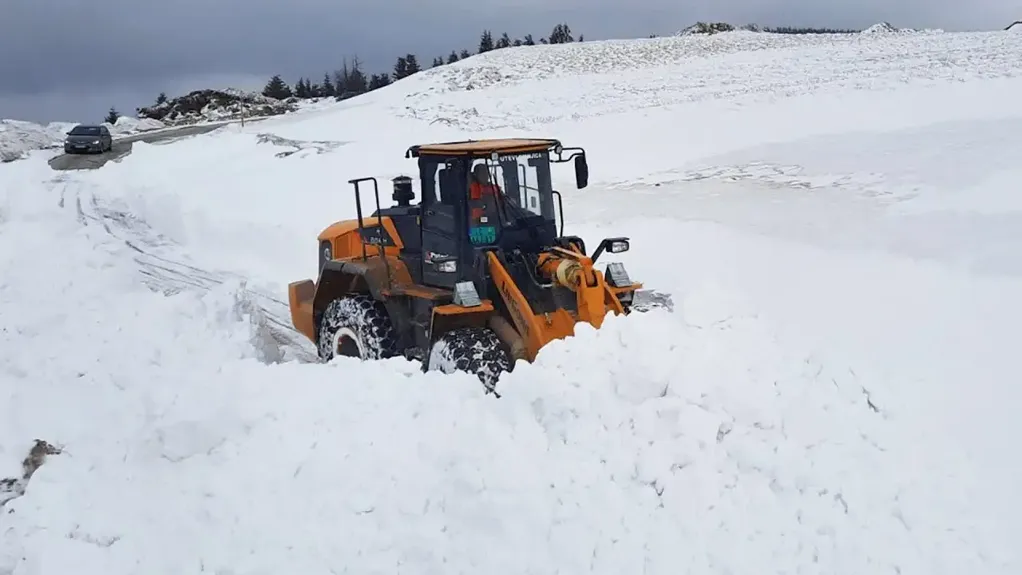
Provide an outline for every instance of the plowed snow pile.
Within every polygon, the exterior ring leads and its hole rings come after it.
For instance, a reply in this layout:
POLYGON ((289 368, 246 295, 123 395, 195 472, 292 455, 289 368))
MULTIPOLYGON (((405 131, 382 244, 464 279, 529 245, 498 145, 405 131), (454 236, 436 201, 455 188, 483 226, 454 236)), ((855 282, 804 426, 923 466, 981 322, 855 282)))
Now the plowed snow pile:
MULTIPOLYGON (((339 106, 158 146, 136 144, 131 156, 93 172, 57 174, 36 157, 0 169, 0 574, 599 573, 1018 574, 1020 468, 1012 454, 1018 393, 1010 334, 1022 320, 1019 210, 1012 201, 1022 143, 1017 106, 1022 90, 1007 34, 791 40, 760 48, 742 45, 748 35, 722 35, 674 40, 675 55, 634 74, 676 79, 695 66, 713 93, 761 56, 768 65, 801 67, 804 83, 827 82, 832 54, 854 49, 882 55, 855 68, 857 83, 875 73, 877 85, 849 96, 835 83, 822 93, 773 94, 779 101, 703 100, 703 88, 670 80, 660 88, 669 107, 626 114, 597 104, 540 119, 530 102, 548 87, 575 102, 612 99, 613 73, 589 75, 588 60, 609 59, 628 43, 586 43, 577 48, 576 76, 517 80, 434 97, 417 90, 452 72, 442 68, 339 106), (678 310, 610 319, 599 332, 584 326, 500 380, 503 397, 494 399, 469 375, 422 374, 411 362, 306 362, 307 345, 283 332, 285 283, 314 275, 317 232, 333 220, 355 214, 348 178, 415 172, 401 157, 406 146, 425 141, 492 135, 489 121, 429 125, 439 115, 473 118, 472 105, 483 102, 532 130, 590 150, 591 187, 575 192, 559 170, 568 230, 593 244, 607 235, 632 236, 632 251, 617 257, 645 285, 674 293, 678 310), (941 50, 966 52, 984 68, 941 72, 972 81, 944 83, 921 66, 905 81, 879 80, 900 63, 930 58, 941 50), (54 447, 26 480, 23 463, 39 438, 54 447), (392 116, 394 108, 417 102, 420 120, 392 116)), ((478 75, 506 57, 510 76, 533 65, 539 49, 479 57, 478 75)), ((745 76, 750 90, 771 93, 772 74, 745 76)), ((647 95, 634 75, 633 108, 647 95)))

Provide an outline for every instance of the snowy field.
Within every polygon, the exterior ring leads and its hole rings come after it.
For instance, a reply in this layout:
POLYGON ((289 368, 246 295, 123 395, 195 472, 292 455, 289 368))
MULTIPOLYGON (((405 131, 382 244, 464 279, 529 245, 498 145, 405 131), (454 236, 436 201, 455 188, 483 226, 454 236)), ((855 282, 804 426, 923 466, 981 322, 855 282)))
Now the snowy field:
POLYGON ((1018 462, 1020 379, 1015 363, 1022 312, 1022 163, 1022 35, 1009 33, 797 37, 739 33, 503 50, 426 72, 352 101, 159 145, 136 143, 131 156, 95 171, 53 173, 41 152, 0 169, 0 477, 18 478, 35 439, 55 448, 29 480, 0 485, 0 574, 608 573, 1016 574, 1022 571, 1022 467, 1018 462), (630 235, 633 251, 618 256, 637 280, 674 295, 677 310, 610 319, 599 333, 584 326, 501 379, 502 398, 487 397, 471 375, 422 374, 410 362, 311 362, 308 346, 287 329, 286 283, 315 274, 317 233, 333 220, 355 215, 347 178, 415 173, 404 148, 428 141, 507 134, 554 137, 589 150, 591 187, 576 192, 568 167, 554 175, 564 193, 567 227, 593 244, 606 235, 630 235))

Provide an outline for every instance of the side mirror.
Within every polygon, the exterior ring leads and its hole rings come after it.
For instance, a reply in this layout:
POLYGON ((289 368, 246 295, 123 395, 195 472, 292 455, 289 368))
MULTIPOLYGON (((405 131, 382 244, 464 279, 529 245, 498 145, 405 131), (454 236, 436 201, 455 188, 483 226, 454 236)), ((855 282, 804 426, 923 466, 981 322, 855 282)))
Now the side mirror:
POLYGON ((585 155, 584 153, 575 157, 574 163, 576 182, 577 189, 582 189, 588 186, 588 179, 589 171, 585 155))

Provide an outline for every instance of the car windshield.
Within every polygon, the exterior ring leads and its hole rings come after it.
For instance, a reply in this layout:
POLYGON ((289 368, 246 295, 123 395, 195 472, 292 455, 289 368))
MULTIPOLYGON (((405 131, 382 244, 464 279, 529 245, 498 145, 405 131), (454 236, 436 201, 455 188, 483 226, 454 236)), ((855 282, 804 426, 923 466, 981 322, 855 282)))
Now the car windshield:
POLYGON ((70 131, 69 135, 82 136, 100 136, 100 128, 95 126, 77 126, 70 131))

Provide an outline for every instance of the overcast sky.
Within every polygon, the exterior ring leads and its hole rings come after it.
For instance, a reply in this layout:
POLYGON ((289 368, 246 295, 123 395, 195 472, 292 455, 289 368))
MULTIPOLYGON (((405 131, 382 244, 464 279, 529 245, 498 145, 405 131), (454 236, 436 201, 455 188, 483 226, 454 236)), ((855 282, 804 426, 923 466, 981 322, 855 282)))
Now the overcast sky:
POLYGON ((99 121, 111 104, 127 115, 152 102, 161 90, 172 96, 203 87, 260 88, 272 74, 279 73, 291 84, 301 75, 317 80, 328 70, 338 69, 343 59, 357 54, 370 72, 390 71, 396 56, 414 52, 425 67, 436 57, 466 48, 474 52, 483 28, 520 37, 527 33, 545 37, 556 22, 567 22, 576 36, 581 32, 589 40, 667 35, 697 20, 780 25, 862 28, 884 19, 898 26, 943 28, 947 30, 997 29, 1022 16, 1022 0, 732 0, 725 4, 719 0, 378 0, 371 2, 363 0, 0 0, 0 117, 40 121, 99 121))

